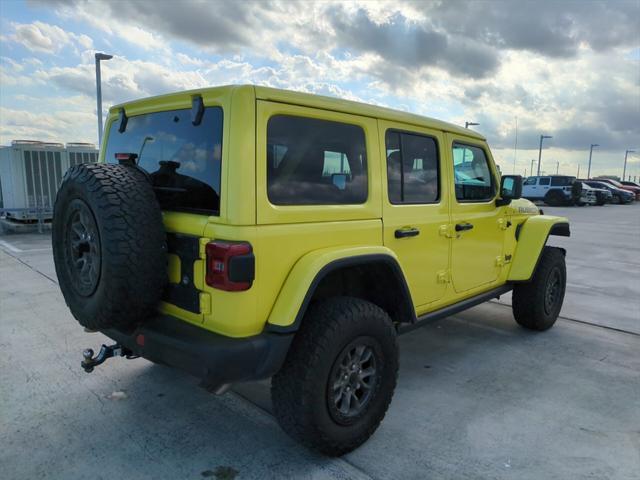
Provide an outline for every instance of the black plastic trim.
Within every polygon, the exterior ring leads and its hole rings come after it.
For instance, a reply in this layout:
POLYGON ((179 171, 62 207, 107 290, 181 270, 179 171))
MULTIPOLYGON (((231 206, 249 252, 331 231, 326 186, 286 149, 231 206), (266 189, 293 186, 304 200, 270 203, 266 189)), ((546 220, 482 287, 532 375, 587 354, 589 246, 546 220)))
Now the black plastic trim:
POLYGON ((557 223, 552 226, 550 230, 549 235, 553 235, 560 236, 570 237, 570 226, 568 222, 560 222, 562 223, 557 223))
POLYGON ((202 386, 213 392, 226 384, 268 378, 277 372, 283 363, 294 335, 282 335, 271 333, 266 333, 244 338, 231 338, 209 331, 168 315, 160 315, 132 331, 126 332, 115 329, 107 329, 102 332, 134 353, 149 360, 181 369, 202 380, 202 386), (143 346, 138 343, 137 339, 141 334, 144 338, 143 346))
POLYGON ((177 255, 180 259, 180 283, 176 284, 169 283, 166 287, 163 296, 163 300, 189 311, 198 314, 201 312, 200 307, 200 291, 195 287, 194 280, 194 262, 200 258, 199 248, 199 237, 175 233, 167 233, 167 242, 168 252, 177 255))
POLYGON ((456 314, 504 294, 512 290, 513 285, 507 284, 462 301, 419 317, 415 323, 405 325, 401 325, 398 329, 398 334, 403 334, 414 330, 434 321, 456 314))
POLYGON ((126 130, 127 125, 128 121, 128 117, 127 116, 124 108, 122 108, 119 113, 119 124, 118 129, 119 133, 124 133, 126 130))
POLYGON ((304 316, 315 291, 318 286, 324 277, 330 273, 341 268, 370 263, 382 262, 391 267, 395 278, 399 283, 404 298, 405 308, 404 317, 408 319, 408 323, 416 322, 416 318, 411 295, 404 276, 400 267, 396 261, 391 256, 383 254, 369 254, 350 257, 336 260, 326 265, 319 271, 309 287, 299 310, 293 323, 287 326, 283 326, 268 324, 265 331, 281 333, 290 333, 298 330, 304 316))
POLYGON ((200 125, 205 109, 202 97, 199 95, 192 97, 191 119, 192 125, 196 126, 200 125))

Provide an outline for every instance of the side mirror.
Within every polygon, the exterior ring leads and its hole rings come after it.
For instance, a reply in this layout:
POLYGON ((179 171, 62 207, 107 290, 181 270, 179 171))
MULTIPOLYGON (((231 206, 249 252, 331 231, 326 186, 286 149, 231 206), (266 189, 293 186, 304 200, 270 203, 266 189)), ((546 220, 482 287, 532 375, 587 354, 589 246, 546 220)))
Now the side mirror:
POLYGON ((522 192, 522 176, 518 175, 503 175, 501 178, 500 189, 500 193, 499 197, 496 201, 496 206, 502 206, 510 204, 512 200, 521 198, 522 192))

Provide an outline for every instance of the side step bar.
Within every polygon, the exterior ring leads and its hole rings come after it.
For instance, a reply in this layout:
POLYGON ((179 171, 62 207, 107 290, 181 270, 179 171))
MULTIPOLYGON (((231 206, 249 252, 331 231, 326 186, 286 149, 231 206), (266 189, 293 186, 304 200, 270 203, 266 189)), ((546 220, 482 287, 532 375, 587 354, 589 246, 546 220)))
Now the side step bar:
POLYGON ((401 324, 398 328, 398 334, 404 334, 437 320, 456 314, 494 298, 498 298, 502 295, 512 290, 514 286, 507 284, 462 301, 419 317, 414 323, 408 324, 401 324))

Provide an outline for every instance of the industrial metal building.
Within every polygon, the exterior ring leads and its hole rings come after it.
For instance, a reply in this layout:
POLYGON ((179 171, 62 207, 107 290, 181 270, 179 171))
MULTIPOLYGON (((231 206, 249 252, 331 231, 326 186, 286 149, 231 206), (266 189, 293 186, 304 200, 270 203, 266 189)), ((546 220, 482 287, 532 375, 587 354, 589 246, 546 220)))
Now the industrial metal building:
POLYGON ((0 209, 3 209, 7 217, 16 220, 34 220, 40 218, 50 219, 57 190, 67 169, 71 166, 83 163, 95 163, 98 158, 98 151, 93 144, 85 143, 58 143, 23 140, 13 140, 10 146, 0 147, 0 209))

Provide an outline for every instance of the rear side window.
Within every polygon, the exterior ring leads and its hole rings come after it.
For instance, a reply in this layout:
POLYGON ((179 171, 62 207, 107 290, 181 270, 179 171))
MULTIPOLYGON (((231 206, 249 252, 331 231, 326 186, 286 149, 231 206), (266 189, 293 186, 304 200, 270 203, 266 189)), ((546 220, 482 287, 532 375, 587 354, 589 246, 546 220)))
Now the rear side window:
POLYGON ((491 171, 484 150, 479 147, 454 143, 453 146, 453 156, 456 200, 471 202, 478 201, 487 201, 493 198, 495 191, 495 185, 491 171))
POLYGON ((540 178, 539 182, 539 186, 540 185, 546 186, 550 184, 550 178, 548 177, 543 177, 545 178, 540 178))
POLYGON ((267 127, 267 191, 270 202, 279 205, 361 204, 367 200, 367 171, 365 137, 363 129, 359 126, 324 120, 284 115, 277 115, 270 118, 267 127))
POLYGON ((565 177, 552 177, 551 180, 551 186, 571 186, 575 180, 575 177, 572 177, 569 176, 565 177))
POLYGON ((137 164, 149 172, 155 192, 162 209, 219 215, 220 204, 223 112, 221 107, 206 107, 200 124, 193 126, 190 109, 168 111, 139 115, 128 118, 125 131, 120 134, 118 120, 112 123, 108 139, 106 154, 106 162, 117 163, 115 156, 118 152, 138 155, 137 164))
POLYGON ((387 164, 387 176, 389 201, 393 204, 420 204, 437 202, 439 197, 439 173, 437 145, 435 139, 421 135, 388 130, 385 135, 387 164))

